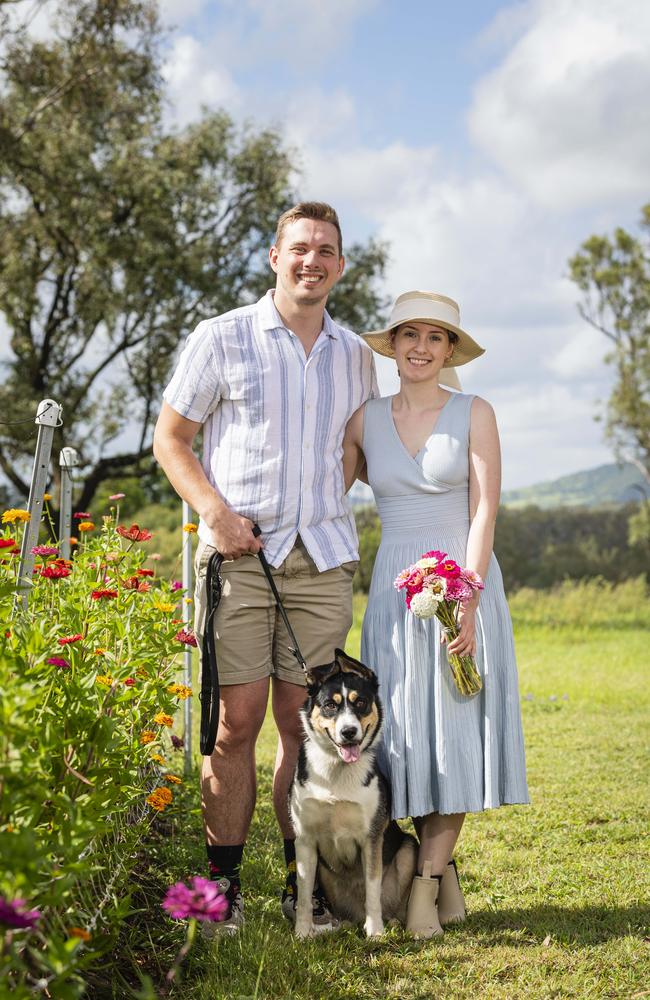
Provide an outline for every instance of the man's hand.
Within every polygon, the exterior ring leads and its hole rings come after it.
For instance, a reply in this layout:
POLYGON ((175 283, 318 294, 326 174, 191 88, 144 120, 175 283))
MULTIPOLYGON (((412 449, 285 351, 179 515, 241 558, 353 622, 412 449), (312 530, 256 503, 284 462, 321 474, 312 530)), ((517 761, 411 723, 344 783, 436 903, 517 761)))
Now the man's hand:
POLYGON ((228 508, 224 508, 212 515, 203 515, 205 521, 210 530, 213 544, 226 560, 234 560, 249 552, 255 554, 263 547, 259 538, 253 535, 253 523, 250 519, 240 516, 228 508))

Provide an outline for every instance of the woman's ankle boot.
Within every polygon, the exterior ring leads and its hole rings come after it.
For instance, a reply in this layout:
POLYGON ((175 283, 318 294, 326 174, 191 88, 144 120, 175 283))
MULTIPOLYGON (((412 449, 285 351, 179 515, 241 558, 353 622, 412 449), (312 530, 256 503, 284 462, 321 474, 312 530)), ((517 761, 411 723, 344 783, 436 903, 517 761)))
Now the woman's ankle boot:
POLYGON ((455 861, 452 859, 448 864, 443 874, 438 895, 438 914, 441 926, 451 923, 460 923, 466 919, 466 909, 463 895, 460 885, 455 861))
POLYGON ((406 929, 419 938, 427 939, 433 937, 442 935, 443 931, 438 917, 437 902, 441 876, 431 874, 431 862, 425 861, 423 868, 423 872, 421 876, 416 875, 413 879, 407 910, 406 929))

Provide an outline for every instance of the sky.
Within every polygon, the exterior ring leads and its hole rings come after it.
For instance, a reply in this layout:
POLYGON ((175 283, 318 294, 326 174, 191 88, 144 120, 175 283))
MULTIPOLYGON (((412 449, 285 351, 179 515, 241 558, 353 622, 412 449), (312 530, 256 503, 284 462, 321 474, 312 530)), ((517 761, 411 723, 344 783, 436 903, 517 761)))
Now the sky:
MULTIPOLYGON (((650 8, 649 0, 524 0, 509 5, 491 0, 465 0, 454 5, 431 0, 333 0, 314 6, 291 0, 164 0, 159 4, 168 35, 164 51, 169 123, 181 127, 200 115, 202 106, 226 109, 239 123, 278 127, 295 153, 295 188, 300 199, 326 200, 337 208, 347 243, 375 236, 389 243, 390 256, 384 292, 391 297, 414 288, 451 295, 460 305, 461 323, 486 350, 484 357, 459 370, 464 389, 493 403, 501 432, 504 488, 516 488, 613 461, 596 418, 609 394, 614 376, 605 361, 608 341, 578 316, 579 292, 568 278, 568 259, 592 233, 610 233, 617 224, 635 232, 642 205, 650 199, 650 8)), ((394 362, 381 358, 378 365, 382 393, 397 391, 394 362)))
MULTIPOLYGON (((164 0, 161 11, 171 31, 165 66, 172 120, 183 125, 200 113, 201 105, 225 107, 238 120, 278 126, 298 152, 298 196, 330 201, 339 212, 346 241, 377 236, 391 247, 385 292, 392 297, 417 287, 449 295, 460 304, 462 325, 487 349, 483 357, 459 371, 464 390, 486 397, 495 406, 502 439, 504 488, 519 487, 613 461, 596 417, 609 393, 614 375, 604 360, 608 341, 581 319, 577 310, 578 290, 568 278, 568 260, 586 237, 622 226, 635 231, 642 206, 650 197, 650 9, 649 0, 527 0, 512 4, 475 0, 452 4, 429 0, 335 0, 314 6, 290 0, 164 0)), ((397 391, 394 363, 382 359, 379 369, 381 392, 397 391)))

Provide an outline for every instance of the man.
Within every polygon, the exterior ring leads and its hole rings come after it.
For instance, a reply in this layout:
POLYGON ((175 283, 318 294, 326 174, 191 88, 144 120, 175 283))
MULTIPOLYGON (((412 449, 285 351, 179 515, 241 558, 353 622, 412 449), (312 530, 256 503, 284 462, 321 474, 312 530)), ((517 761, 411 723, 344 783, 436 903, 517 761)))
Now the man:
MULTIPOLYGON (((277 283, 260 301, 199 324, 187 343, 167 390, 154 436, 154 453, 175 489, 200 515, 197 561, 197 632, 205 617, 205 575, 207 562, 215 547, 228 561, 222 565, 223 595, 214 620, 221 691, 220 722, 214 754, 203 763, 202 800, 207 853, 211 877, 220 881, 231 907, 224 929, 235 930, 244 919, 239 868, 256 796, 255 745, 265 714, 271 677, 272 708, 279 735, 273 790, 274 806, 284 841, 287 876, 281 909, 289 919, 295 919, 295 849, 286 800, 302 736, 298 711, 305 698, 303 673, 288 647, 290 643, 256 553, 263 547, 307 665, 331 662, 336 645, 342 647, 351 623, 352 578, 358 557, 354 520, 345 502, 341 457, 343 432, 350 416, 377 389, 371 350, 357 336, 334 323, 325 310, 327 296, 344 271, 340 225, 334 209, 322 203, 300 203, 280 217, 269 258, 277 283), (192 452, 193 437, 203 428, 203 464, 192 452), (251 534, 255 522, 262 528, 260 540, 251 534)), ((314 924, 328 930, 334 921, 317 886, 314 899, 314 924)))

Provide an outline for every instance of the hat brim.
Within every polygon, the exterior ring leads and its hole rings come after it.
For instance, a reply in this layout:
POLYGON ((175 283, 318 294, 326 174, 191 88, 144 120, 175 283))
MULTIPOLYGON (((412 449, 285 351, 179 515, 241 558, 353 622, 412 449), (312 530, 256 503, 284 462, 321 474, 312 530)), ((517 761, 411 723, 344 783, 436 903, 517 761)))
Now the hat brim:
POLYGON ((391 325, 384 329, 363 334, 362 337, 375 352, 386 357, 395 357, 395 352, 391 340, 391 332, 406 322, 423 322, 440 327, 442 329, 450 330, 457 334, 459 341, 455 344, 452 356, 442 367, 447 368, 457 367, 468 363, 484 354, 485 350, 463 329, 450 323, 434 323, 430 317, 419 320, 414 318, 408 321, 402 320, 391 325))

